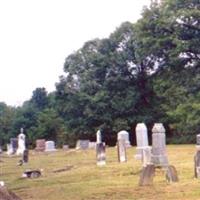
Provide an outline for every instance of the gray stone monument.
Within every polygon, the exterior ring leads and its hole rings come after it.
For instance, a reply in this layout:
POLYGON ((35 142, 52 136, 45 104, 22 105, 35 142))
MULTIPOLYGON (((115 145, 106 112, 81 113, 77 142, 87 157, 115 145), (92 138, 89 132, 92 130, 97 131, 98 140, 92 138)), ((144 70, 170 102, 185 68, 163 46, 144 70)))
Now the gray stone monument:
POLYGON ((45 152, 51 152, 56 151, 55 144, 55 142, 53 141, 46 141, 45 144, 45 152))
POLYGON ((89 142, 91 141, 87 140, 78 140, 76 145, 76 149, 79 150, 80 149, 85 150, 89 148, 89 142))
POLYGON ((165 129, 161 123, 155 123, 152 130, 152 163, 156 166, 163 166, 161 167, 167 166, 169 165, 167 156, 166 147, 166 142, 165 129))
POLYGON ((97 164, 98 166, 102 166, 106 164, 106 160, 105 147, 105 143, 97 143, 96 146, 96 152, 97 164))
POLYGON ((22 159, 23 163, 28 163, 29 157, 29 152, 27 148, 26 150, 24 150, 23 154, 23 158, 22 159))
POLYGON ((119 139, 117 143, 118 156, 118 160, 120 163, 125 162, 127 161, 126 148, 126 141, 123 139, 119 139))
POLYGON ((25 148, 26 150, 25 143, 25 137, 26 137, 24 133, 23 132, 23 128, 20 129, 20 134, 18 136, 18 142, 17 155, 23 155, 25 148))
POLYGON ((18 146, 18 139, 16 138, 10 138, 10 143, 12 147, 13 150, 13 154, 17 152, 18 146))
POLYGON ((117 136, 117 140, 121 140, 121 139, 125 140, 125 143, 127 148, 131 146, 130 143, 129 137, 129 133, 127 131, 123 130, 119 132, 118 132, 117 136))
POLYGON ((144 165, 140 176, 139 185, 144 186, 144 185, 148 185, 153 183, 153 178, 155 174, 155 170, 156 168, 159 169, 164 170, 166 174, 166 178, 168 182, 176 182, 178 181, 178 177, 177 172, 174 166, 170 165, 169 164, 166 151, 166 145, 165 130, 162 124, 160 123, 155 123, 152 130, 153 134, 152 135, 152 153, 151 162, 145 166, 144 165))
POLYGON ((146 125, 143 123, 138 123, 136 127, 136 143, 137 141, 136 153, 135 158, 139 160, 142 160, 142 157, 146 157, 147 155, 147 151, 151 150, 150 149, 148 141, 148 133, 146 125), (142 151, 145 150, 145 152, 142 151))
POLYGON ((44 152, 45 150, 45 141, 46 143, 45 139, 37 139, 36 142, 36 146, 35 150, 38 151, 44 152))

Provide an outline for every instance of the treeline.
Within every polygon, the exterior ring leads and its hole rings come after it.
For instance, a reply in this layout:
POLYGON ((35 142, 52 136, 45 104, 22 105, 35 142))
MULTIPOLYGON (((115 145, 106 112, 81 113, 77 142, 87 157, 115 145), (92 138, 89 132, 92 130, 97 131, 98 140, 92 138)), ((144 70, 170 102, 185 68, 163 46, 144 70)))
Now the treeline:
POLYGON ((42 138, 55 140, 58 145, 67 143, 73 146, 77 138, 88 138, 94 141, 96 130, 102 128, 104 135, 104 139, 110 144, 115 144, 116 132, 125 129, 133 133, 137 123, 142 122, 146 123, 150 130, 154 122, 164 123, 168 137, 168 142, 175 143, 189 143, 195 141, 195 135, 199 132, 200 116, 200 0, 164 0, 162 1, 152 1, 151 6, 143 10, 142 18, 135 23, 125 22, 106 39, 96 39, 86 42, 83 47, 66 58, 64 66, 65 76, 60 77, 60 81, 56 85, 56 91, 48 94, 45 88, 36 88, 30 100, 25 102, 20 108, 9 107, 4 103, 0 103, 0 133, 1 143, 5 144, 9 138, 17 135, 21 126, 25 129, 30 145, 34 145, 35 139, 42 138))

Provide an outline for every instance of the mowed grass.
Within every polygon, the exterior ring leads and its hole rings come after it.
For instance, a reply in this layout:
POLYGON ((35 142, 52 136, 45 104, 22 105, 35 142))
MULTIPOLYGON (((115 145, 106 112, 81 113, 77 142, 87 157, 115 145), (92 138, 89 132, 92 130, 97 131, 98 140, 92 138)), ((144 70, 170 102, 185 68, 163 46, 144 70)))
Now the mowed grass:
POLYGON ((132 147, 127 150, 128 163, 118 163, 117 154, 117 148, 111 147, 106 149, 106 166, 100 167, 96 166, 96 155, 95 150, 76 151, 74 150, 67 151, 59 150, 53 153, 35 153, 34 151, 30 151, 30 161, 28 164, 21 166, 17 166, 17 163, 20 157, 9 157, 6 155, 1 156, 1 163, 0 180, 4 180, 7 186, 24 200, 136 200, 163 200, 167 199, 180 200, 200 200, 200 180, 194 178, 194 163, 195 145, 168 145, 167 150, 170 164, 175 166, 178 172, 179 179, 180 179, 178 183, 169 184, 165 179, 165 173, 161 170, 156 170, 156 174, 153 185, 144 187, 138 186, 139 177, 142 166, 140 161, 133 159, 136 151, 135 147, 132 147), (43 169, 42 176, 36 179, 25 179, 20 177, 25 169, 43 169), (55 173, 54 171, 67 167, 65 166, 73 166, 70 170, 55 173))

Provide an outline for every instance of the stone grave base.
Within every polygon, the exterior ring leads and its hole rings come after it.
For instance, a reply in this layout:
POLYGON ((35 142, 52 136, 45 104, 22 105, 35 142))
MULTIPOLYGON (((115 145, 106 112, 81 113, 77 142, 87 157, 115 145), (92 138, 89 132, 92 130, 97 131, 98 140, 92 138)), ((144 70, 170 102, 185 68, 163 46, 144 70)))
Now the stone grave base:
POLYGON ((178 177, 177 172, 174 166, 170 165, 169 165, 165 167, 158 167, 152 164, 150 164, 145 167, 143 167, 140 177, 139 184, 141 186, 152 185, 153 183, 153 179, 155 175, 155 170, 157 169, 164 170, 166 175, 166 178, 168 182, 178 182, 178 177))

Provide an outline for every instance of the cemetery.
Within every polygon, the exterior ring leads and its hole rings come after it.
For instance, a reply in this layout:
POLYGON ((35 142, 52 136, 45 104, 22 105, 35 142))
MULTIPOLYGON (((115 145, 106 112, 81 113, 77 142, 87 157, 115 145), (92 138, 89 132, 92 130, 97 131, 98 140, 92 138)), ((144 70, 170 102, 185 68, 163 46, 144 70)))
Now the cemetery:
MULTIPOLYGON (((56 44, 64 44, 56 40, 63 36, 75 45, 86 30, 91 33, 96 24, 100 25, 110 21, 114 16, 115 6, 120 5, 119 15, 129 9, 128 2, 121 4, 110 0, 108 4, 102 1, 97 1, 104 5, 102 12, 99 4, 86 1, 71 10, 68 2, 62 7, 62 1, 58 3, 49 2, 40 8, 34 0, 34 13, 30 12, 32 7, 29 3, 24 7, 26 12, 21 14, 18 2, 11 11, 5 10, 2 15, 4 19, 13 19, 4 23, 15 28, 5 34, 5 38, 9 35, 2 52, 7 52, 9 56, 1 56, 7 61, 15 61, 15 71, 5 76, 11 85, 7 91, 11 91, 20 104, 14 105, 7 105, 4 101, 0 102, 0 200, 200 200, 200 1, 194 0, 149 0, 149 4, 143 7, 140 18, 132 22, 124 21, 107 37, 95 37, 86 41, 64 59, 63 55, 57 56, 63 59, 63 73, 50 92, 41 86, 32 91, 32 96, 23 102, 19 98, 24 85, 29 89, 28 83, 36 80, 37 86, 40 82, 32 76, 30 68, 36 68, 38 64, 33 63, 39 58, 46 60, 41 64, 49 66, 44 75, 42 66, 37 73, 37 79, 41 76, 44 84, 51 79, 50 71, 60 65, 52 60, 61 48, 56 44), (19 43, 15 46, 24 48, 28 54, 21 53, 17 57, 18 50, 8 44, 13 44, 16 39, 19 43), (85 23, 91 20, 98 14, 101 20, 94 21, 87 29, 85 23), (46 50, 42 49, 42 44, 55 52, 45 57, 46 50), (64 17, 68 10, 73 12, 73 17, 64 17), (27 65, 24 71, 17 70, 23 63, 27 65), (62 32, 58 25, 67 28, 67 32, 62 32), (18 88, 14 85, 22 80, 23 84, 18 88), (26 27, 26 31, 19 32, 18 28, 26 27), (11 23, 23 21, 23 26, 11 23), (56 20, 56 17, 63 17, 66 21, 56 20), (90 14, 85 22, 82 22, 86 14, 90 14), (56 39, 51 38, 55 33, 59 33, 56 39), (109 15, 106 20, 103 18, 107 11, 109 15), (34 53, 27 48, 37 48, 34 53), (49 25, 48 34, 43 32, 49 25), (22 73, 25 71, 30 72, 29 76, 22 73), (32 25, 41 22, 37 28, 32 25), (69 32, 73 32, 73 37, 68 36, 69 32), (23 20, 16 17, 20 13, 23 20), (39 16, 37 10, 46 18, 39 16), (122 9, 122 5, 127 5, 126 9, 122 9), (20 77, 14 73, 20 71, 20 77), (26 45, 21 45, 25 39, 26 45), (59 14, 53 13, 58 9, 59 14), (18 60, 25 61, 19 64, 18 60), (52 10, 47 7, 52 5, 52 10), (14 77, 19 78, 15 82, 14 77), (30 20, 25 23, 25 19, 30 20), (21 34, 23 38, 18 38, 21 34), (32 40, 35 44, 31 45, 32 40)), ((133 8, 137 8, 137 3, 142 1, 130 1, 133 8)))

